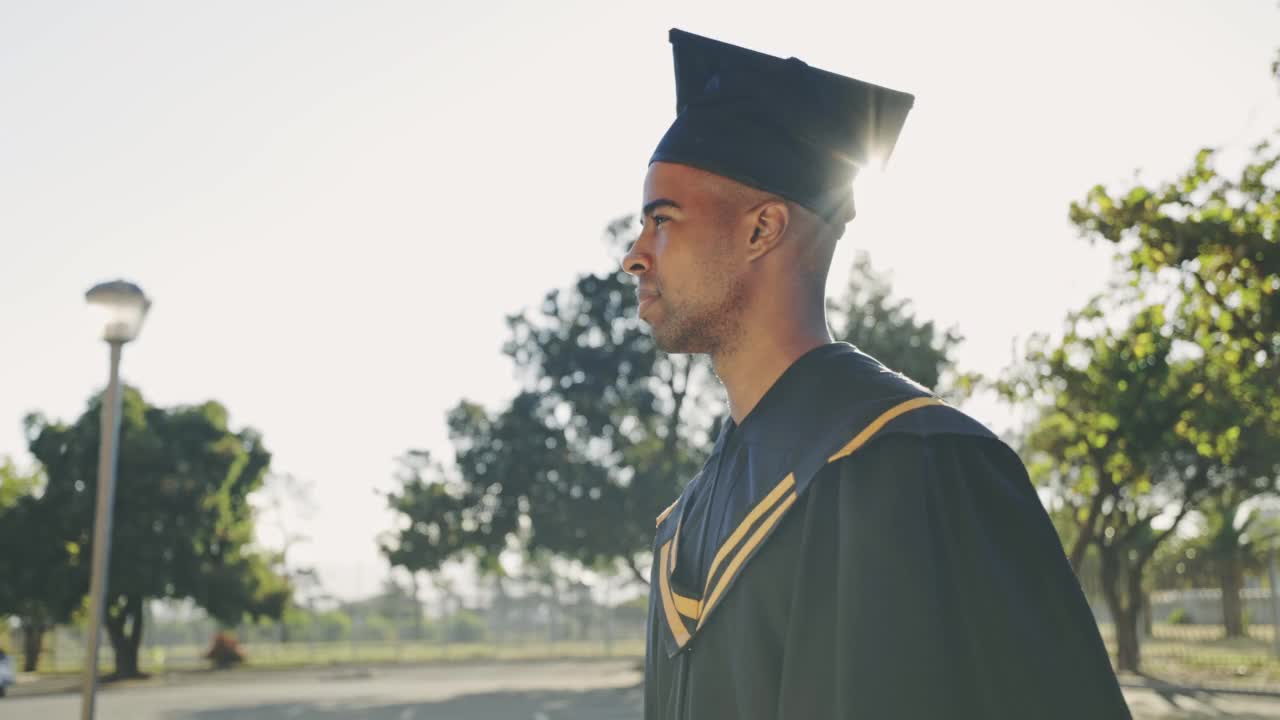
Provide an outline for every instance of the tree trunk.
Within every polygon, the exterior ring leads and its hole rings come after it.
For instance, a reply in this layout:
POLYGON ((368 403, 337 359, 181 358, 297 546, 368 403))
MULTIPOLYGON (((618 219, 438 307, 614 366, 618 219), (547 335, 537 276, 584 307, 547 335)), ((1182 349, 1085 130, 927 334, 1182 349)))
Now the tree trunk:
POLYGON ((1132 614, 1123 611, 1117 616, 1116 629, 1117 653, 1117 668, 1122 671, 1137 672, 1140 666, 1140 649, 1138 633, 1138 624, 1132 614))
POLYGON ((1140 603, 1136 600, 1141 591, 1140 577, 1127 578, 1129 587, 1129 603, 1123 601, 1119 569, 1120 551, 1115 548, 1105 547, 1101 549, 1103 591, 1106 602, 1113 619, 1117 649, 1116 666, 1121 671, 1138 672, 1140 665, 1140 649, 1137 616, 1140 603))
POLYGON ((500 646, 506 641, 507 618, 509 611, 509 603, 507 594, 501 574, 494 574, 494 581, 495 594, 491 612, 491 621, 494 643, 500 646))
POLYGON ((115 659, 115 676, 121 678, 141 677, 139 662, 139 652, 143 631, 142 597, 138 596, 128 596, 124 606, 108 613, 106 624, 115 659))
POLYGON ((559 609, 558 597, 554 588, 552 587, 548 609, 548 642, 553 648, 556 641, 557 633, 557 624, 559 609))
POLYGON ((1094 542, 1097 531, 1097 523, 1101 515, 1101 508, 1109 494, 1099 492, 1095 497, 1090 506, 1085 522, 1081 524, 1078 535, 1068 555, 1069 563, 1074 574, 1078 577, 1089 546, 1094 542))
POLYGON ((30 673, 37 671, 38 663, 42 648, 42 640, 47 627, 44 623, 24 619, 21 626, 23 635, 23 650, 24 654, 23 671, 30 673))
POLYGON ((581 641, 588 641, 592 627, 592 615, 590 603, 580 599, 576 608, 577 612, 578 628, 577 638, 581 641))
POLYGON ((1239 548, 1233 546, 1222 561, 1220 570, 1222 598, 1223 619, 1227 637, 1244 637, 1246 633, 1243 615, 1243 609, 1240 595, 1243 582, 1243 574, 1239 548))
POLYGON ((1141 646, 1139 621, 1145 599, 1145 594, 1142 587, 1142 581, 1144 561, 1138 562, 1127 562, 1125 570, 1125 577, 1127 588, 1125 599, 1127 603, 1126 612, 1126 618, 1127 632, 1132 639, 1128 642, 1131 651, 1127 656, 1133 663, 1125 668, 1137 673, 1140 668, 1140 650, 1141 646))
POLYGON ((413 598, 413 605, 415 614, 414 621, 414 640, 419 641, 424 640, 424 634, 423 620, 424 610, 420 594, 420 590, 418 578, 416 572, 410 572, 411 583, 413 598))
POLYGON ((1142 616, 1143 633, 1146 638, 1153 638, 1153 616, 1150 592, 1142 591, 1142 616))
POLYGON ((646 587, 649 586, 650 582, 649 577, 640 571, 635 555, 630 555, 626 558, 627 566, 632 572, 635 578, 646 587))

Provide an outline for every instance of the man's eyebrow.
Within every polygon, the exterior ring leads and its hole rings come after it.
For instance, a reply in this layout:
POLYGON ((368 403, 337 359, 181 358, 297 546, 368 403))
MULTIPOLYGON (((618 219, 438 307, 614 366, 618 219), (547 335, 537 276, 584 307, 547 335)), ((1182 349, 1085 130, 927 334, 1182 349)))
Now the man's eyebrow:
POLYGON ((666 198, 658 198, 644 205, 641 213, 642 217, 648 217, 656 210, 663 207, 670 207, 678 210, 682 207, 673 200, 666 198))

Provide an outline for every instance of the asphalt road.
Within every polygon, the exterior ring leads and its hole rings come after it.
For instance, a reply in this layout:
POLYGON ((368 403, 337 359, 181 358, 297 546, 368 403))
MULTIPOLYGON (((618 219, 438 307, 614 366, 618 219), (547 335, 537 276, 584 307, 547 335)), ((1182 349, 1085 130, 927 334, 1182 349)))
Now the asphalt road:
MULTIPOLYGON (((639 676, 633 661, 497 663, 383 668, 213 673, 108 688, 99 696, 97 720, 507 720, 640 720, 639 676)), ((1253 720, 1280 718, 1280 698, 1203 693, 1184 694, 1143 689, 1125 689, 1132 709, 1138 720, 1185 720, 1203 718, 1253 720)), ((11 697, 0 701, 0 718, 7 720, 54 720, 79 717, 79 696, 67 693, 32 697, 11 697)))

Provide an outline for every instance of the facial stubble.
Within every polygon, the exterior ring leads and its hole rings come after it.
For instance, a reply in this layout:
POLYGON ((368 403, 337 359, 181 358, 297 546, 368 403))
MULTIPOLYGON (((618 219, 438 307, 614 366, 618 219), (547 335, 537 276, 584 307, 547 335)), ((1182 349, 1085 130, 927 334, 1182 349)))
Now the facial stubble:
POLYGON ((705 354, 713 357, 733 350, 738 345, 742 329, 741 310, 745 307, 746 281, 742 276, 728 272, 718 264, 706 263, 695 276, 706 279, 696 291, 682 298, 663 295, 661 299, 666 306, 666 321, 653 328, 656 345, 665 352, 673 354, 705 354))

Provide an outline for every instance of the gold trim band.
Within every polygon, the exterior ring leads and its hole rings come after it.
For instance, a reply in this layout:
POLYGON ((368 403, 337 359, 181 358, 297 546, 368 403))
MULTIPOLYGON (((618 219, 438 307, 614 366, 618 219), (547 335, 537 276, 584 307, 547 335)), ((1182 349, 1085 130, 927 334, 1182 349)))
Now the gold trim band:
POLYGON ((669 572, 668 549, 671 544, 669 540, 659 551, 660 557, 659 580, 661 598, 666 619, 670 629, 678 645, 682 647, 688 641, 690 634, 681 619, 671 592, 668 576, 669 572))
POLYGON ((705 603, 706 612, 699 619, 699 627, 736 575, 741 565, 750 555, 755 548, 759 545, 798 497, 793 491, 779 503, 776 508, 756 530, 742 547, 727 567, 714 592, 709 595, 705 603))
MULTIPOLYGON (((796 501, 794 473, 789 473, 774 489, 751 510, 717 552, 707 576, 703 601, 696 606, 697 627, 701 627, 748 557, 766 537, 791 505, 796 501), (732 553, 733 557, 712 592, 712 583, 719 565, 732 553), (752 534, 749 540, 738 549, 739 544, 764 513, 769 515, 752 534)), ((900 403, 879 416, 827 460, 828 464, 848 456, 862 447, 890 422, 903 414, 923 407, 946 405, 942 400, 932 397, 921 397, 900 403)))
POLYGON ((679 499, 678 499, 660 513, 655 522, 655 527, 660 525, 672 512, 679 503, 679 499))
POLYGON ((939 399, 931 397, 923 397, 901 403, 882 414, 866 427, 839 451, 828 459, 828 464, 849 455, 858 449, 868 441, 890 421, 907 412, 923 407, 937 405, 946 405, 939 399))
POLYGON ((719 566, 726 557, 746 535, 758 518, 770 510, 778 500, 795 486, 794 474, 789 473, 772 491, 753 508, 730 536, 722 545, 715 556, 708 572, 706 580, 708 590, 719 566))
POLYGON ((673 598, 676 610, 682 615, 693 620, 697 620, 701 612, 701 603, 697 600, 683 596, 673 591, 673 598))

